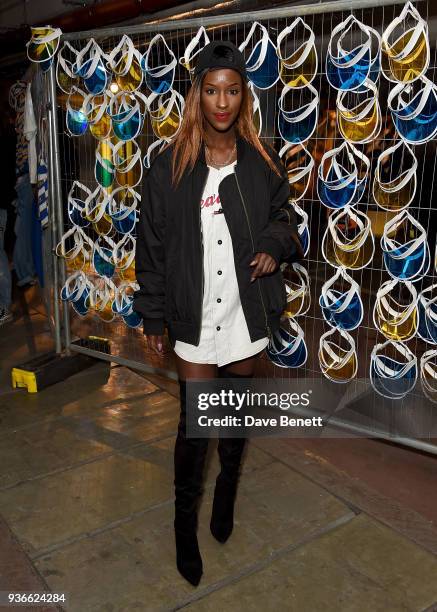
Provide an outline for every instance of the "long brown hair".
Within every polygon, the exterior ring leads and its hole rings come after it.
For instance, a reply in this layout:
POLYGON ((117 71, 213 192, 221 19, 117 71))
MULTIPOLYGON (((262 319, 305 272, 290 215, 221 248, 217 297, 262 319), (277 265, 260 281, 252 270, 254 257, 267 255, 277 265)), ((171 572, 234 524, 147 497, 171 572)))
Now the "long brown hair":
MULTIPOLYGON (((202 84, 205 73, 199 75, 194 81, 186 97, 185 106, 181 127, 173 142, 172 163, 172 179, 173 185, 177 185, 187 168, 191 171, 197 160, 205 139, 204 118, 200 101, 202 84)), ((237 133, 257 150, 276 174, 280 175, 280 171, 261 143, 252 119, 253 111, 252 96, 246 81, 242 77, 242 88, 243 96, 240 111, 235 126, 237 133)))

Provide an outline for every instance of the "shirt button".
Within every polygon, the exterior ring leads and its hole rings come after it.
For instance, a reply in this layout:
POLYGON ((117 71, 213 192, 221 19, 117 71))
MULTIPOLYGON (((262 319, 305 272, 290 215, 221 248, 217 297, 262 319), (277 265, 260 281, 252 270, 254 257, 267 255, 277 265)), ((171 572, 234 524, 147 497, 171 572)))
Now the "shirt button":
POLYGON ((220 331, 221 327, 219 326, 217 326, 216 329, 218 331, 220 331))
POLYGON ((219 303, 221 303, 221 298, 218 298, 217 301, 219 303))
POLYGON ((222 240, 218 240, 218 244, 221 245, 222 244, 222 240))
POLYGON ((222 273, 221 269, 220 271, 219 269, 217 273, 219 274, 217 275, 219 275, 223 274, 222 273))

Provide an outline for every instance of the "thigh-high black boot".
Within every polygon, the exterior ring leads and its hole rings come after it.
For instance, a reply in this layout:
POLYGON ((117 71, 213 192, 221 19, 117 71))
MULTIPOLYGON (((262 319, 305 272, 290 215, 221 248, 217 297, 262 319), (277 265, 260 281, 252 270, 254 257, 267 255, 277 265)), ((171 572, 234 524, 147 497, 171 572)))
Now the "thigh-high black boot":
POLYGON ((175 518, 174 522, 177 557, 177 568, 184 578, 196 587, 199 582, 203 571, 202 560, 198 546, 197 533, 197 508, 200 496, 202 492, 203 472, 208 445, 208 438, 203 439, 191 438, 186 438, 186 381, 179 380, 181 409, 178 431, 174 452, 175 518))
MULTIPOLYGON (((218 452, 221 466, 221 470, 216 481, 210 525, 211 532, 216 539, 222 543, 226 542, 233 530, 233 526, 234 506, 238 483, 241 460, 246 441, 246 438, 220 438, 218 444, 218 452)), ((251 378, 251 376, 226 373, 221 371, 218 375, 222 378, 251 378)))

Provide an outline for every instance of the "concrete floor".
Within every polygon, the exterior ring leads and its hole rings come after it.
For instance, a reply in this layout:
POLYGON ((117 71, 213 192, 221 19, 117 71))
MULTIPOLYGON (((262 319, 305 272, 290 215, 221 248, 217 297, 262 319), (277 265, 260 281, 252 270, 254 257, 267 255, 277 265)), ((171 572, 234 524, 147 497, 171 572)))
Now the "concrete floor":
POLYGON ((33 354, 51 349, 52 343, 44 316, 38 307, 31 289, 15 308, 16 321, 0 329, 0 543, 0 590, 66 592, 68 601, 61 608, 73 612, 189 609, 207 611, 261 610, 303 612, 437 611, 437 549, 436 458, 373 440, 329 440, 253 439, 249 445, 239 491, 234 534, 226 545, 217 544, 208 531, 214 480, 219 468, 215 451, 211 444, 205 492, 200 513, 199 540, 204 562, 204 575, 197 590, 186 583, 176 571, 172 526, 173 510, 172 455, 178 416, 177 384, 159 377, 140 375, 120 366, 101 362, 73 377, 33 395, 10 388, 10 367, 33 354))

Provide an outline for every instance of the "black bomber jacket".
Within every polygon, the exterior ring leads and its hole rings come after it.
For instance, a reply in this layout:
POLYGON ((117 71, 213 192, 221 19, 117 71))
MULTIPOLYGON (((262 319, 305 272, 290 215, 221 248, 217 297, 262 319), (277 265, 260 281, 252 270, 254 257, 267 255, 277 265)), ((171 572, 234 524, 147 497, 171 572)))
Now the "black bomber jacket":
MULTIPOLYGON (((163 335, 166 326, 172 347, 177 340, 198 346, 200 337, 203 291, 203 250, 201 230, 201 200, 208 175, 208 170, 203 149, 191 173, 187 170, 176 187, 172 186, 171 158, 172 150, 171 145, 156 157, 143 183, 141 205, 137 233, 136 258, 136 277, 140 289, 134 293, 133 309, 142 316, 144 334, 163 335)), ((281 315, 286 305, 286 294, 282 273, 279 267, 275 272, 250 282, 252 270, 249 264, 257 252, 266 252, 279 263, 296 261, 302 252, 299 243, 295 211, 289 201, 289 185, 286 172, 277 154, 272 149, 267 150, 280 171, 281 177, 272 170, 256 149, 241 137, 237 137, 237 162, 234 172, 223 179, 219 187, 219 197, 232 240, 236 272, 241 302, 252 343, 278 329, 281 315)))

